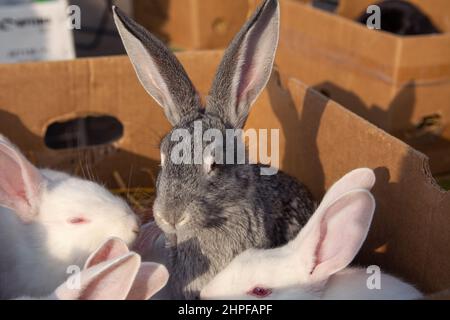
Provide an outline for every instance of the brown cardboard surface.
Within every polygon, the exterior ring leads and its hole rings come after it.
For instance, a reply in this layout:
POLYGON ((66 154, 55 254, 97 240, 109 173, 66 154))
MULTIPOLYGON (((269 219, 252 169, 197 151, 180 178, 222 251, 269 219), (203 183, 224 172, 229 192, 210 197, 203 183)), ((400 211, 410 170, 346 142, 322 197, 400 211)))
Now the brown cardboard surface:
MULTIPOLYGON (((287 76, 293 76, 316 88, 351 110, 391 133, 405 140, 405 132, 413 130, 428 116, 438 114, 441 118, 441 124, 445 133, 450 121, 450 33, 428 36, 399 37, 385 32, 370 30, 344 16, 353 17, 367 6, 368 1, 343 0, 338 11, 340 15, 322 11, 302 2, 290 0, 281 0, 281 35, 277 63, 283 73, 287 76)), ((436 173, 450 170, 450 162, 443 162, 444 155, 450 153, 450 136, 438 136, 434 138, 440 142, 435 149, 426 144, 408 138, 408 142, 432 156, 432 170, 436 173)), ((442 21, 450 21, 450 1, 413 1, 429 8, 435 16, 442 17, 442 21)))
MULTIPOLYGON (((357 261, 363 264, 378 264, 384 269, 415 283, 428 294, 450 288, 450 258, 448 254, 450 239, 450 194, 439 189, 431 178, 426 157, 343 107, 312 90, 298 80, 289 79, 287 88, 282 87, 276 72, 252 110, 247 128, 280 129, 280 164, 282 169, 304 181, 318 199, 336 179, 350 170, 362 166, 374 168, 377 176, 374 192, 377 202, 377 211, 369 236, 357 261)), ((146 93, 137 80, 127 57, 118 57, 47 63, 35 63, 19 65, 0 65, 0 130, 19 145, 36 164, 58 168, 72 169, 82 162, 88 162, 97 179, 107 182, 110 187, 115 187, 111 178, 112 171, 117 170, 125 177, 131 176, 131 186, 149 186, 151 179, 139 169, 146 167, 156 173, 159 160, 158 141, 170 129, 161 109, 146 93), (112 145, 76 150, 55 151, 45 148, 42 137, 50 121, 86 114, 106 114, 116 116, 125 126, 124 137, 112 145)), ((207 52, 186 52, 178 55, 201 93, 206 94, 222 52, 207 52)))
POLYGON ((190 49, 213 49, 225 47, 239 30, 246 19, 249 10, 247 0, 158 0, 154 1, 142 0, 134 0, 134 13, 136 20, 168 43, 177 48, 190 49))
MULTIPOLYGON (((157 163, 153 159, 158 159, 159 155, 158 143, 160 139, 170 126, 159 108, 152 107, 153 101, 136 81, 135 74, 131 68, 127 57, 121 58, 81 59, 70 62, 48 63, 36 64, 32 63, 15 66, 1 65, 0 88, 0 130, 18 144, 34 162, 40 165, 86 173, 88 164, 94 172, 99 172, 99 177, 110 185, 114 183, 112 175, 113 170, 118 170, 134 186, 149 186, 148 175, 139 170, 149 168, 155 173, 157 169, 157 163), (109 115, 117 117, 124 124, 124 136, 113 145, 83 150, 66 150, 58 151, 46 149, 42 138, 49 123, 88 115, 109 115), (154 123, 149 130, 141 130, 149 127, 149 123, 154 123)), ((207 61, 195 64, 192 60, 199 61, 200 52, 182 56, 183 61, 195 80, 206 76, 211 77, 218 63, 219 52, 210 54, 207 61)))

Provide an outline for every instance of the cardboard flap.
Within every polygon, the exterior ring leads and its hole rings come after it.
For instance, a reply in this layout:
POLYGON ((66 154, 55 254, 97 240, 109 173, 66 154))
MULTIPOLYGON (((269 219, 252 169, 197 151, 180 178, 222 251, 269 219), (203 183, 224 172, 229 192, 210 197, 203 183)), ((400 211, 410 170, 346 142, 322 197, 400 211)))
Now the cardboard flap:
POLYGON ((295 52, 299 60, 304 56, 313 56, 334 61, 360 73, 376 78, 381 82, 388 83, 395 83, 395 68, 396 64, 395 53, 398 47, 395 36, 387 33, 371 32, 363 26, 343 17, 302 4, 292 0, 282 0, 281 5, 281 27, 280 51, 295 52), (390 54, 380 56, 380 52, 390 54), (354 45, 359 44, 356 51, 354 45))
MULTIPOLYGON (((294 0, 281 0, 282 16, 280 50, 290 50, 300 55, 313 56, 345 66, 354 72, 369 76, 376 79, 382 83, 394 84, 398 86, 408 85, 413 79, 417 85, 428 85, 440 81, 450 81, 450 34, 423 36, 400 37, 390 33, 367 29, 364 25, 357 23, 345 15, 341 16, 302 4, 294 0)), ((347 11, 346 4, 355 2, 350 0, 342 4, 347 11)), ((449 1, 447 10, 450 9, 449 1)), ((362 9, 368 7, 362 5, 362 9)))
POLYGON ((377 201, 377 210, 369 236, 356 262, 362 265, 378 265, 385 271, 390 272, 414 283, 426 292, 435 292, 450 287, 449 258, 443 252, 448 251, 450 218, 449 209, 450 193, 446 193, 437 186, 429 171, 427 157, 395 138, 295 79, 289 79, 289 91, 282 88, 276 73, 269 83, 267 88, 255 106, 247 124, 248 128, 271 128, 280 130, 280 165, 283 170, 297 177, 307 185, 317 199, 321 199, 325 191, 338 179, 351 170, 360 167, 374 168, 377 176, 377 183, 373 191, 377 201))
MULTIPOLYGON (((313 191, 316 196, 322 196, 323 187, 327 188, 349 170, 359 167, 369 167, 376 170, 377 182, 374 192, 377 202, 377 210, 370 234, 358 259, 363 265, 376 264, 391 272, 420 285, 421 289, 430 293, 450 287, 450 281, 448 252, 450 217, 450 193, 443 192, 435 183, 428 169, 428 158, 340 106, 306 87, 297 80, 291 80, 289 84, 296 110, 292 115, 284 114, 283 128, 290 128, 285 138, 292 143, 291 147, 286 146, 286 153, 293 148, 299 149, 296 162, 286 162, 288 171, 296 173, 313 191), (292 119, 298 119, 296 127, 292 119)), ((283 107, 284 113, 288 110, 283 107)))

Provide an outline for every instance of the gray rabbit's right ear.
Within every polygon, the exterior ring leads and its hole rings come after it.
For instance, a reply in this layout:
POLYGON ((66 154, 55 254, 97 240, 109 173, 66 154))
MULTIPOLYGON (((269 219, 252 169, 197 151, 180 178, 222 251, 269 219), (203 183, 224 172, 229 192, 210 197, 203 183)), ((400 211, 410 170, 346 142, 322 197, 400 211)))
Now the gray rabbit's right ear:
POLYGON ((251 107, 266 85, 271 75, 279 37, 279 7, 278 0, 265 0, 264 2, 235 37, 225 53, 210 91, 206 111, 219 116, 224 122, 235 128, 243 128, 251 107))
POLYGON ((201 106, 200 98, 192 83, 181 64, 175 56, 163 43, 144 28, 130 18, 122 11, 118 7, 114 6, 113 11, 114 20, 126 50, 141 83, 147 92, 162 106, 169 121, 175 126, 184 117, 193 112, 197 112, 201 106))

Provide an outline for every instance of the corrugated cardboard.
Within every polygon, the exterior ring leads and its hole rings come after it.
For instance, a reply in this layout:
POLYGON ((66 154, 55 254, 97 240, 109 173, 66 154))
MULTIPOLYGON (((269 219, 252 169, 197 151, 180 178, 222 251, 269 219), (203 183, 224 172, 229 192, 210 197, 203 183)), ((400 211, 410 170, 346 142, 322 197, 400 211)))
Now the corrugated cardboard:
POLYGON ((412 1, 432 17, 434 21, 445 33, 439 35, 402 37, 381 31, 371 30, 351 20, 366 10, 367 4, 375 1, 341 0, 338 14, 322 11, 302 2, 290 0, 281 0, 281 36, 277 62, 280 68, 285 74, 296 77, 321 91, 351 110, 431 156, 432 171, 438 173, 450 170, 450 133, 447 129, 450 121, 450 22, 450 1, 436 0, 431 1, 419 0, 412 1), (418 132, 417 128, 427 117, 435 115, 440 117, 433 132, 418 132))
POLYGON ((150 1, 146 0, 134 0, 134 15, 137 21, 173 47, 184 49, 213 49, 226 47, 245 21, 249 9, 247 0, 157 0, 150 1))
MULTIPOLYGON (((377 210, 370 235, 357 261, 363 264, 378 264, 384 269, 415 283, 427 293, 435 293, 450 287, 450 213, 450 194, 439 189, 430 174, 426 157, 353 113, 309 88, 298 80, 290 79, 288 88, 283 88, 276 72, 252 110, 247 128, 280 129, 280 167, 305 182, 318 200, 333 182, 351 169, 367 166, 375 169, 378 181, 373 191, 377 200, 377 210)), ((18 144, 34 162, 42 166, 73 170, 81 163, 88 163, 94 175, 112 187, 116 187, 110 174, 117 169, 123 177, 130 177, 131 186, 149 186, 152 180, 140 169, 148 168, 157 173, 159 158, 158 141, 170 128, 162 111, 139 84, 127 57, 117 57, 62 62, 15 65, 0 65, 0 127, 2 132, 18 144), (125 125, 124 137, 112 145, 76 150, 53 151, 45 147, 43 138, 47 125, 53 121, 89 114, 105 114, 115 116, 125 125)), ((187 52, 178 55, 200 92, 206 95, 222 52, 208 52, 187 52)))

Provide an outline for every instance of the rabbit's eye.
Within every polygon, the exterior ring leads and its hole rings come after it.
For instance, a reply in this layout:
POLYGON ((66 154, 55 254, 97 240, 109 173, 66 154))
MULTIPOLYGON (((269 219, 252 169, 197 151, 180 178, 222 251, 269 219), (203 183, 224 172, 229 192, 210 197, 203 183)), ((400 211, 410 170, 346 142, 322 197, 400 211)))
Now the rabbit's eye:
POLYGON ((89 220, 81 217, 75 217, 68 220, 70 221, 67 221, 71 224, 79 225, 80 224, 84 224, 89 222, 89 220))
POLYGON ((272 292, 272 290, 270 289, 265 288, 261 287, 256 287, 254 288, 248 292, 248 294, 258 298, 264 298, 269 296, 272 292))

